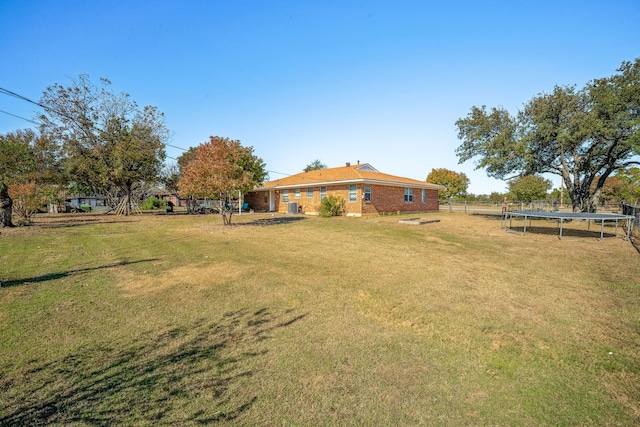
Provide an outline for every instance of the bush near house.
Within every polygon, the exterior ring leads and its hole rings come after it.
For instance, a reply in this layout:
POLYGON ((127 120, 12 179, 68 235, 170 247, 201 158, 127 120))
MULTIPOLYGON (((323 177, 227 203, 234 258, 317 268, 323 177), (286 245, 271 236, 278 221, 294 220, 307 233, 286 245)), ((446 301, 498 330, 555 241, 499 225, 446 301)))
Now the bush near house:
POLYGON ((141 205, 141 209, 144 210, 166 209, 166 202, 164 199, 160 199, 152 196, 145 199, 141 205))
POLYGON ((345 201, 341 197, 330 195, 322 200, 321 205, 321 210, 320 215, 324 217, 340 216, 344 214, 345 209, 344 208, 345 201))

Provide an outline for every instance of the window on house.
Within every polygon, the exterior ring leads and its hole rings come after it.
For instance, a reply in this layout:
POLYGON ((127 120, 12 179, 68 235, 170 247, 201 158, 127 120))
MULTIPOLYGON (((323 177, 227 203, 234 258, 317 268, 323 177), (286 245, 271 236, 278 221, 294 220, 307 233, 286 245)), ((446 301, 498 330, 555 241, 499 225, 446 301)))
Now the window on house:
POLYGON ((413 189, 411 188, 405 188, 404 195, 404 201, 407 202, 413 202, 413 189))
POLYGON ((307 187, 307 198, 313 198, 314 196, 314 191, 313 187, 309 187, 308 189, 307 187))
POLYGON ((282 190, 282 200, 285 204, 286 203, 289 201, 289 190, 282 190))
POLYGON ((421 192, 421 202, 424 203, 426 202, 426 189, 422 189, 421 192))
POLYGON ((321 201, 325 199, 327 196, 327 187, 325 186, 321 186, 320 189, 320 199, 321 201))
POLYGON ((355 184, 349 184, 349 188, 348 192, 349 202, 356 202, 357 200, 357 185, 355 184))
POLYGON ((264 192, 264 202, 265 204, 268 203, 268 193, 266 192, 264 192))
POLYGON ((371 201, 371 185, 369 184, 365 184, 364 193, 364 200, 367 201, 371 201))
POLYGON ((294 189, 294 198, 296 199, 300 199, 300 192, 301 192, 299 188, 295 188, 297 189, 294 189))

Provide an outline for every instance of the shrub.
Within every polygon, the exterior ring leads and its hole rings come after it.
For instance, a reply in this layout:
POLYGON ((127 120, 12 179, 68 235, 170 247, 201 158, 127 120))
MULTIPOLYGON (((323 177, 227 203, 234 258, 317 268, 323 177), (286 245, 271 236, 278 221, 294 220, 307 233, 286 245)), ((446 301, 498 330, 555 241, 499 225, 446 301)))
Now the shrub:
POLYGON ((336 196, 330 195, 323 199, 321 203, 320 214, 321 216, 325 217, 340 216, 344 214, 344 200, 336 196))
POLYGON ((13 184, 9 189, 9 193, 13 200, 13 210, 16 215, 22 217, 23 221, 20 225, 27 225, 31 224, 31 217, 37 212, 45 208, 46 207, 47 195, 43 186, 37 186, 35 182, 28 182, 30 183, 18 184, 13 184))
POLYGON ((165 209, 166 207, 166 201, 152 196, 145 199, 141 205, 141 209, 144 210, 165 209))

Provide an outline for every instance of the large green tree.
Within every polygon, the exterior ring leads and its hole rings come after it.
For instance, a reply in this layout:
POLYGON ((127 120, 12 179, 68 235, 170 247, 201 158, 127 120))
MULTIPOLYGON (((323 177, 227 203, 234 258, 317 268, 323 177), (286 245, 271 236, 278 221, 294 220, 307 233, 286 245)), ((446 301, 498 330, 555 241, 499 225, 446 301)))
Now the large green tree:
POLYGON ((65 155, 65 169, 76 190, 81 192, 110 194, 121 202, 122 212, 127 215, 131 212, 134 192, 149 183, 157 180, 165 157, 164 144, 169 134, 164 122, 164 116, 156 107, 148 106, 140 109, 127 93, 117 94, 109 90, 110 81, 101 78, 99 86, 94 85, 87 75, 81 75, 68 86, 55 84, 47 88, 39 102, 46 108, 41 117, 42 129, 60 143, 65 155))
POLYGON ((621 196, 621 200, 630 204, 632 203, 638 206, 640 199, 640 168, 635 167, 619 171, 618 171, 616 175, 618 179, 620 179, 622 187, 621 196))
POLYGON ((26 129, 8 133, 0 136, 0 227, 12 226, 12 215, 13 201, 10 195, 10 186, 31 183, 38 186, 38 190, 44 190, 42 186, 48 184, 56 184, 61 182, 62 176, 60 165, 60 154, 51 139, 30 129, 26 129))
POLYGON ((509 192, 511 197, 515 200, 523 202, 541 201, 545 200, 552 185, 551 181, 540 176, 532 175, 527 175, 513 179, 509 183, 509 192))
POLYGON ((500 179, 518 176, 548 173, 560 176, 570 196, 574 211, 594 211, 606 179, 615 171, 639 164, 640 146, 640 57, 633 62, 623 62, 617 73, 610 77, 592 80, 581 89, 570 86, 558 86, 550 93, 539 94, 526 104, 515 116, 502 108, 472 107, 469 114, 456 122, 459 138, 463 141, 456 151, 461 163, 476 157, 476 168, 486 168, 487 175, 500 179))
POLYGON ((465 196, 467 193, 467 189, 470 181, 464 173, 454 171, 444 168, 433 168, 427 177, 426 182, 444 186, 445 189, 439 191, 439 200, 442 201, 452 198, 465 196))
POLYGON ((9 193, 9 185, 19 177, 31 173, 35 166, 34 158, 30 143, 30 138, 22 131, 0 136, 0 227, 13 227, 12 216, 13 201, 9 193))
POLYGON ((637 204, 640 200, 640 168, 628 168, 630 169, 619 170, 607 180, 602 193, 608 202, 624 202, 628 204, 637 204))
POLYGON ((323 163, 318 159, 314 160, 310 164, 306 165, 303 171, 306 172, 317 170, 322 170, 327 168, 327 165, 323 163))
POLYGON ((195 151, 195 155, 181 169, 182 174, 178 186, 182 195, 196 199, 211 199, 216 200, 225 225, 230 225, 233 211, 230 207, 230 202, 238 198, 264 182, 267 174, 263 160, 253 154, 253 147, 243 147, 239 141, 227 138, 211 136, 209 141, 198 146, 195 151))

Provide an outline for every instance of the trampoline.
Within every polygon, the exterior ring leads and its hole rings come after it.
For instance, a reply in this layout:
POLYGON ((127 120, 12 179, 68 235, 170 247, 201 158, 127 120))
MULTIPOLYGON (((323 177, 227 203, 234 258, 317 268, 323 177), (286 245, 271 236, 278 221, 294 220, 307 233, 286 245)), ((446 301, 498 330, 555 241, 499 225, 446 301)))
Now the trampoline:
POLYGON ((510 211, 505 214, 504 219, 504 229, 507 229, 506 221, 509 220, 509 229, 511 226, 513 217, 523 217, 524 223, 523 236, 527 232, 527 219, 529 219, 529 224, 530 228, 532 218, 551 219, 557 219, 559 223, 559 239, 562 239, 563 231, 563 222, 566 220, 588 220, 588 232, 592 221, 601 223, 600 238, 601 242, 604 236, 604 225, 605 221, 615 221, 615 235, 617 235, 618 223, 621 220, 627 220, 627 225, 626 240, 630 240, 632 223, 635 217, 631 215, 626 215, 610 213, 560 212, 528 211, 510 211))

